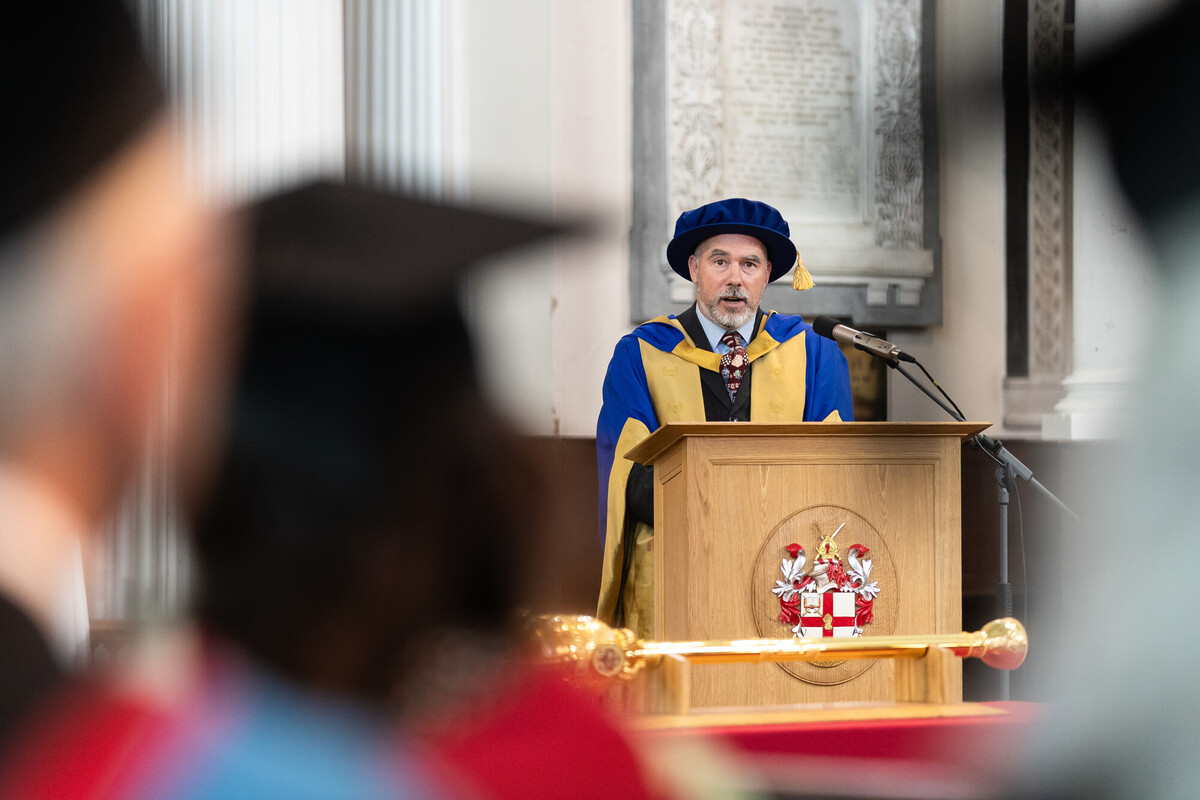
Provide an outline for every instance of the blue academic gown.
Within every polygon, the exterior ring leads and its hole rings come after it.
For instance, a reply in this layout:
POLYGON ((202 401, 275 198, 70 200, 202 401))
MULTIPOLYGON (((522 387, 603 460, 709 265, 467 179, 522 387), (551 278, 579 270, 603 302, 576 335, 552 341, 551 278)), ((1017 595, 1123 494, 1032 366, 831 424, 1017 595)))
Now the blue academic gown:
POLYGON ((797 316, 760 312, 755 335, 746 347, 751 373, 734 398, 729 398, 719 372, 720 356, 712 351, 698 323, 694 306, 683 314, 659 317, 640 326, 618 342, 604 381, 602 407, 596 431, 600 503, 600 529, 605 546, 602 586, 597 611, 598 618, 613 622, 623 564, 625 536, 634 536, 636 544, 624 592, 624 623, 642 635, 649 635, 652 624, 649 608, 652 586, 652 553, 646 549, 653 531, 647 523, 627 520, 626 490, 633 464, 622 455, 665 423, 748 419, 757 422, 852 421, 853 413, 847 361, 835 342, 815 335, 810 325, 797 316))

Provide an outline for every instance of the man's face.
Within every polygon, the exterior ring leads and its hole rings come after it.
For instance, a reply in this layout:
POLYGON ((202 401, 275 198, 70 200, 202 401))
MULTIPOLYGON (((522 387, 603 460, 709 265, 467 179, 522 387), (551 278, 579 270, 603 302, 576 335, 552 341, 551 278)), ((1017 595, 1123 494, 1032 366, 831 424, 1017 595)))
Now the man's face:
POLYGON ((771 265, 767 260, 765 248, 757 238, 741 234, 722 234, 705 240, 689 258, 690 275, 696 286, 698 306, 707 318, 728 330, 739 328, 751 320, 756 312, 771 272, 771 265))

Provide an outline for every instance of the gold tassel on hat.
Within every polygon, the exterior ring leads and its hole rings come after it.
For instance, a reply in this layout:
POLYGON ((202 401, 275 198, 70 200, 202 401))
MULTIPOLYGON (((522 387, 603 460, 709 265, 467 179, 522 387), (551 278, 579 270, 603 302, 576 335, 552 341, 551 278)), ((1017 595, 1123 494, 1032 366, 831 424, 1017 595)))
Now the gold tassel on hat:
POLYGON ((797 256, 793 271, 793 279, 792 284, 794 289, 801 291, 812 288, 815 284, 811 275, 804 265, 797 251, 797 256))

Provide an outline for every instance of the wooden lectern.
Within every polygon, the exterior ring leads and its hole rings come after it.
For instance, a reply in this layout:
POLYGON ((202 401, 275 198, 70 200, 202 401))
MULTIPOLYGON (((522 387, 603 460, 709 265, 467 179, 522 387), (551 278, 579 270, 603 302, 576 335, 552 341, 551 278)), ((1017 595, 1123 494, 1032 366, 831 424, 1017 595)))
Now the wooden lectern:
MULTIPOLYGON (((988 423, 749 423, 667 424, 625 455, 655 468, 654 640, 677 641, 791 637, 792 626, 780 620, 780 598, 773 592, 789 560, 789 545, 802 547, 811 569, 822 537, 831 537, 845 560, 853 544, 867 548, 871 580, 878 584, 871 623, 862 626, 864 635, 955 633, 961 632, 961 545, 960 452, 963 441, 988 427, 988 423)), ((894 701, 894 665, 883 660, 818 663, 703 665, 690 670, 689 704, 693 708, 852 701, 885 702, 894 701)), ((952 700, 961 701, 961 665, 954 659, 951 678, 952 700)))

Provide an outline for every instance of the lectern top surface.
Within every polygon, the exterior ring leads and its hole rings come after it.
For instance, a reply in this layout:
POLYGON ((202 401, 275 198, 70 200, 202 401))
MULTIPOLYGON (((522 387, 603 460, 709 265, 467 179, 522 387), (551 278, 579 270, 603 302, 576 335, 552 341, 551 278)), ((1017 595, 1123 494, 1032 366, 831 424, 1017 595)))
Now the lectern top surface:
POLYGON ((814 436, 883 437, 911 436, 926 437, 954 437, 964 441, 990 427, 992 423, 977 421, 962 422, 808 422, 786 423, 724 422, 672 423, 664 425, 625 454, 626 458, 641 463, 651 463, 666 450, 683 438, 694 437, 791 437, 814 436))

